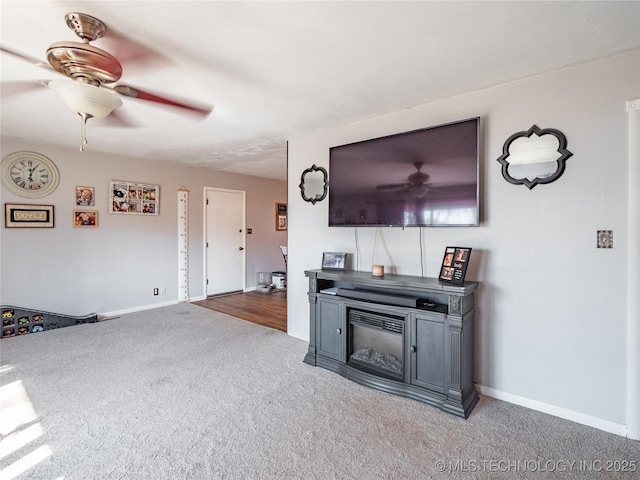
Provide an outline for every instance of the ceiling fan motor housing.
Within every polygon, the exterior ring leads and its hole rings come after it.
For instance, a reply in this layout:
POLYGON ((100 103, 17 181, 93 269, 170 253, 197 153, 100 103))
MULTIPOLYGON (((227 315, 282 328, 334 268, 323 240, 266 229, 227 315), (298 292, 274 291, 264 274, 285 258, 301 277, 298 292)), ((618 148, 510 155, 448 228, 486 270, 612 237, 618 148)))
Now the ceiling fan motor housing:
POLYGON ((88 43, 103 36, 106 32, 106 25, 100 20, 85 14, 73 12, 67 14, 65 18, 68 26, 82 39, 82 43, 62 41, 52 44, 47 50, 47 59, 54 69, 75 80, 96 85, 112 83, 120 79, 122 75, 122 67, 119 61, 109 53, 88 43))
POLYGON ((86 14, 74 12, 66 14, 65 19, 68 27, 76 33, 76 35, 86 43, 93 41, 104 36, 107 30, 106 26, 103 22, 96 18, 86 14))

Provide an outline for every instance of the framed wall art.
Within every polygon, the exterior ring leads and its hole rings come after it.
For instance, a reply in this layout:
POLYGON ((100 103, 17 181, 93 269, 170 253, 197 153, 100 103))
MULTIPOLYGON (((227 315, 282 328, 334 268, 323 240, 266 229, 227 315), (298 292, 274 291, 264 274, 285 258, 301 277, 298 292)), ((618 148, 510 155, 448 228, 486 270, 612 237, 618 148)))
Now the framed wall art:
POLYGON ((94 187, 84 186, 76 186, 75 197, 76 195, 76 206, 95 206, 95 191, 94 187))
POLYGON ((84 228, 89 227, 98 227, 98 211, 92 210, 84 210, 78 209, 73 212, 73 222, 74 227, 84 228))
POLYGON ((54 228, 54 205, 16 204, 5 203, 5 227, 10 228, 54 228))
POLYGON ((159 195, 159 186, 157 185, 112 180, 110 183, 110 190, 109 213, 122 214, 147 215, 158 215, 160 202, 159 195))
POLYGON ((287 203, 276 203, 276 231, 287 231, 287 203))

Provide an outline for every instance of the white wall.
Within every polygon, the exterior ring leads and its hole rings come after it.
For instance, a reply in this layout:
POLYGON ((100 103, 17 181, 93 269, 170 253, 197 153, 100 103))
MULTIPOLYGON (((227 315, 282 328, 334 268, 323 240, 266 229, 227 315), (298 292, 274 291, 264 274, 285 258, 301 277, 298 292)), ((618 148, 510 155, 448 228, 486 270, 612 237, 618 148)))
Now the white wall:
POLYGON ((109 314, 176 302, 178 298, 178 271, 177 190, 183 186, 190 190, 189 281, 191 299, 204 298, 203 195, 205 186, 247 191, 247 206, 246 210, 247 226, 254 231, 246 239, 246 288, 255 287, 256 271, 284 270, 284 263, 278 246, 286 243, 286 232, 275 232, 275 202, 286 202, 286 182, 220 172, 209 169, 177 166, 155 161, 100 154, 91 151, 90 144, 82 154, 76 147, 62 148, 23 142, 2 138, 2 158, 17 150, 35 151, 49 157, 59 168, 61 179, 58 188, 50 195, 41 199, 29 200, 15 195, 1 187, 2 203, 22 203, 51 204, 55 206, 55 228, 49 229, 0 228, 1 282, 0 299, 2 304, 44 310, 68 315, 109 314), (117 215, 108 213, 109 180, 121 180, 160 185, 160 207, 158 216, 117 215), (99 212, 99 227, 83 229, 72 227, 72 212, 75 207, 75 188, 79 185, 95 186, 96 208, 99 212), (166 293, 154 297, 154 287, 166 287, 166 293))
MULTIPOLYGON (((466 279, 481 282, 477 293, 475 379, 483 392, 624 435, 626 404, 626 303, 628 174, 626 101, 640 96, 640 54, 636 52, 428 104, 289 141, 289 178, 296 178, 312 164, 328 168, 328 154, 331 146, 478 116, 482 119, 483 158, 481 162, 481 226, 476 228, 424 228, 425 276, 436 277, 446 245, 468 246, 474 249, 466 279), (542 128, 557 128, 565 134, 571 153, 564 175, 556 182, 531 189, 506 183, 497 160, 509 135, 528 129, 535 124, 542 128), (614 233, 614 249, 596 249, 596 230, 611 229, 614 233)), ((288 305, 289 334, 309 339, 306 269, 319 268, 322 252, 335 250, 356 253, 355 228, 327 228, 328 201, 312 204, 302 201, 297 184, 289 184, 289 284, 288 305)), ((399 274, 420 275, 419 228, 383 228, 383 234, 399 274)), ((371 261, 375 228, 359 228, 361 270, 370 271, 372 263, 391 263, 382 255, 371 261)))

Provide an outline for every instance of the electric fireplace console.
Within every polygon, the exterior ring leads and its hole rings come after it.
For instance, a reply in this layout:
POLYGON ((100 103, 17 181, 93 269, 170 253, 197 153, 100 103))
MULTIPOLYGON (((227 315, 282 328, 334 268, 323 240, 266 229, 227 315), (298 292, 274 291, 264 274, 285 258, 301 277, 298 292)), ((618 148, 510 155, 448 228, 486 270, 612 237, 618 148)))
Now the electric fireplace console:
POLYGON ((370 272, 311 270, 304 273, 309 279, 310 327, 310 343, 304 362, 330 370, 360 384, 436 406, 445 411, 467 418, 479 400, 473 382, 474 292, 479 284, 467 281, 462 285, 452 285, 430 278, 386 274, 382 277, 373 277, 370 272))

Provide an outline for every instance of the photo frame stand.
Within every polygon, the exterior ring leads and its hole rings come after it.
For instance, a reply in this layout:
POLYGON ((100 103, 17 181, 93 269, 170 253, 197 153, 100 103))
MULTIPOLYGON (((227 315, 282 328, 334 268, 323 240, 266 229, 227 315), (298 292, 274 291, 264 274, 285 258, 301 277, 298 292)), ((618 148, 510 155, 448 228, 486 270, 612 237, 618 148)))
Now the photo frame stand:
POLYGON ((462 285, 464 282, 469 262, 472 249, 467 247, 446 247, 442 264, 438 280, 458 285, 462 285))

